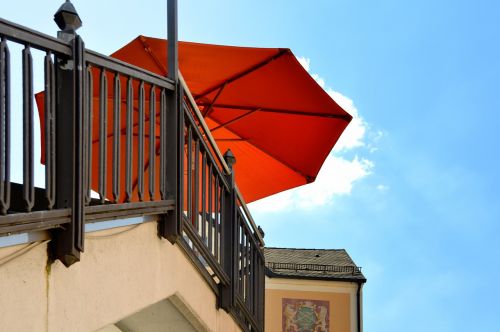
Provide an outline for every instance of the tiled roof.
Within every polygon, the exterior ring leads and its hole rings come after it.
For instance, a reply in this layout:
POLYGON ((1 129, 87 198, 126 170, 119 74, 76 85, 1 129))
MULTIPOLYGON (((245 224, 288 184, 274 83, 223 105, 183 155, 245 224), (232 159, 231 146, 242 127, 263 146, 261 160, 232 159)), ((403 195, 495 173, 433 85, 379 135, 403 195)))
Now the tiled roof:
POLYGON ((266 263, 266 274, 268 277, 289 278, 318 279, 356 281, 366 282, 365 278, 361 272, 344 249, 306 249, 284 248, 275 248, 265 247, 264 252, 266 263))

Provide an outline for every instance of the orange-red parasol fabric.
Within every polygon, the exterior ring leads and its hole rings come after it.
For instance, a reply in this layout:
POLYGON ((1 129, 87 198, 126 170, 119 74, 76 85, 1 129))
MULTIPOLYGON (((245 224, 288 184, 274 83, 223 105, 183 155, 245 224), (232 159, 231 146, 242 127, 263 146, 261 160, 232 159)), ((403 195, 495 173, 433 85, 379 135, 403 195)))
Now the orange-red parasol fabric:
MULTIPOLYGON (((320 87, 301 65, 289 49, 275 48, 259 48, 224 46, 186 42, 179 42, 179 68, 209 127, 221 152, 231 149, 237 160, 235 166, 236 182, 246 201, 250 202, 314 181, 324 161, 352 118, 320 87)), ((167 51, 167 41, 161 39, 139 36, 110 56, 162 75, 166 75, 167 51)))

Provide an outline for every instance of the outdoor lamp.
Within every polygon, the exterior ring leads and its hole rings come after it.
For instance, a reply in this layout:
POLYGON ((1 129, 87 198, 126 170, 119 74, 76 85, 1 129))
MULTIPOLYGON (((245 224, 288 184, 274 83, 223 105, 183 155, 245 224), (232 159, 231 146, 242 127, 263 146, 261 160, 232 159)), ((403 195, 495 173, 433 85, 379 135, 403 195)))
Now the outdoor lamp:
POLYGON ((226 162, 230 170, 232 171, 233 167, 233 166, 236 162, 236 159, 234 155, 230 149, 229 149, 225 152, 224 157, 224 159, 226 162))
POLYGON ((82 22, 76 10, 70 0, 66 0, 66 2, 62 4, 54 16, 54 20, 60 29, 64 32, 68 32, 73 33, 82 26, 82 22))

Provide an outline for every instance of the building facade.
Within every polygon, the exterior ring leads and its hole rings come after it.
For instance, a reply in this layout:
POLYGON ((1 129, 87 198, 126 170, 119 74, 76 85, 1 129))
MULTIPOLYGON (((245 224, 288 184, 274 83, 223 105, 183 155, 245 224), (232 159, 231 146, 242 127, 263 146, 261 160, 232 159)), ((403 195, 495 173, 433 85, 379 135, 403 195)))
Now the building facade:
POLYGON ((270 248, 265 248, 266 266, 265 299, 265 331, 282 332, 362 332, 362 287, 366 280, 358 267, 354 263, 345 250, 270 248))

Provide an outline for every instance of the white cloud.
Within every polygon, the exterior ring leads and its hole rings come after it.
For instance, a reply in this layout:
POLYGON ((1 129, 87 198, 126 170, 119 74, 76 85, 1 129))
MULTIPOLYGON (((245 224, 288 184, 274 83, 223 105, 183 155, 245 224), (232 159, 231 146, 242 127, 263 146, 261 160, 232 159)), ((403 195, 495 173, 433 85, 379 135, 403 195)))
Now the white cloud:
MULTIPOLYGON (((338 154, 342 152, 355 150, 356 148, 365 147, 371 152, 377 151, 374 144, 384 134, 380 131, 375 134, 370 133, 369 138, 373 136, 377 140, 371 140, 367 143, 365 142, 369 126, 360 115, 352 100, 339 92, 327 87, 325 80, 319 74, 313 73, 311 75, 322 88, 346 111, 353 116, 352 121, 339 139, 332 152, 327 158, 314 183, 280 193, 253 203, 249 205, 252 210, 262 212, 276 212, 293 209, 312 209, 322 206, 332 204, 335 195, 346 195, 350 194, 355 183, 372 173, 375 164, 370 160, 356 155, 352 160, 338 154)), ((310 73, 311 60, 304 57, 297 57, 298 62, 310 73)), ((381 191, 388 190, 387 186, 380 185, 377 189, 381 191)))
MULTIPOLYGON (((334 148, 334 151, 339 152, 347 150, 365 145, 364 140, 368 125, 360 115, 354 104, 353 100, 344 95, 339 92, 327 87, 324 79, 319 75, 315 73, 311 73, 311 76, 337 103, 340 106, 353 117, 353 118, 349 125, 343 133, 334 148)), ((309 58, 301 57, 296 58, 302 66, 309 72, 311 62, 309 58)))
POLYGON ((360 147, 365 145, 364 140, 368 125, 360 115, 354 104, 353 100, 332 89, 326 89, 327 93, 346 111, 350 114, 353 118, 339 139, 334 148, 334 151, 338 152, 360 147))
POLYGON ((275 212, 293 209, 312 209, 321 206, 331 204, 335 195, 343 195, 350 194, 352 190, 353 184, 371 173, 374 166, 373 161, 355 156, 351 161, 342 157, 337 157, 330 154, 321 169, 315 182, 301 187, 289 190, 255 202, 249 205, 252 210, 257 210, 261 212, 275 212))
POLYGON ((309 72, 310 68, 310 60, 309 58, 301 57, 297 57, 297 59, 302 66, 303 66, 305 70, 309 72))

